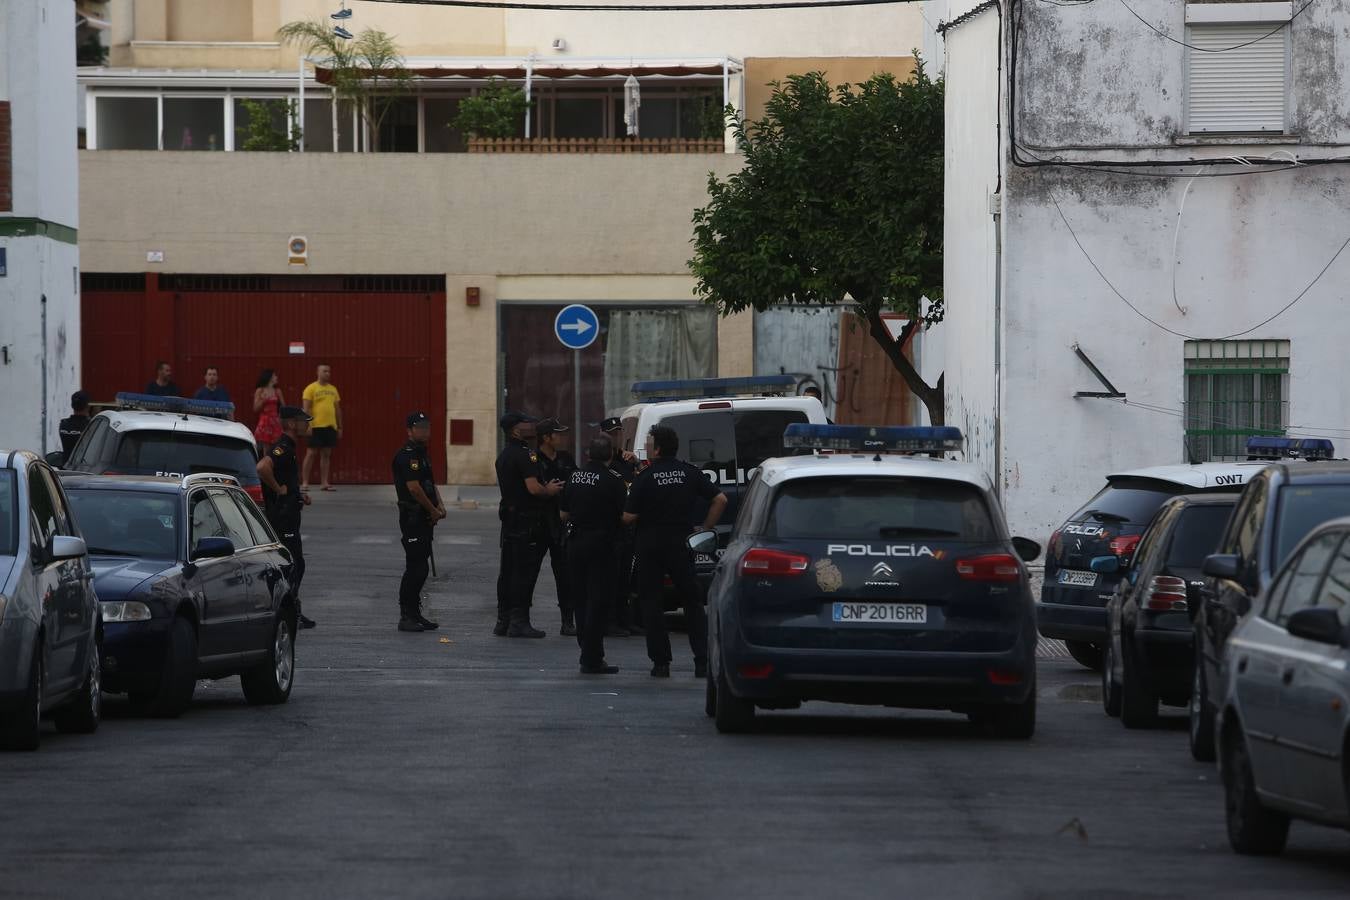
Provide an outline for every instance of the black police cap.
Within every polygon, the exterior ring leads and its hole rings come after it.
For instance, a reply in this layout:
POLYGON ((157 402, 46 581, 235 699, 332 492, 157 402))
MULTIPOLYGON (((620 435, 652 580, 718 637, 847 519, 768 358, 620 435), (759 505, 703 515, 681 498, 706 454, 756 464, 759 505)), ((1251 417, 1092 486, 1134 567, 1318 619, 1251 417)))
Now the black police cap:
POLYGON ((410 429, 419 425, 431 423, 429 417, 425 412, 418 411, 409 414, 406 418, 406 427, 410 429))
POLYGON ((502 416, 499 423, 502 430, 508 432, 517 426, 523 423, 530 423, 538 421, 533 417, 523 413, 511 411, 502 416))
POLYGON ((599 423, 599 427, 602 432, 609 433, 623 429, 622 420, 618 417, 609 417, 604 419, 599 423))
POLYGON ((549 417, 539 421, 536 428, 536 433, 541 436, 558 433, 566 433, 570 431, 569 427, 560 423, 556 418, 549 417))

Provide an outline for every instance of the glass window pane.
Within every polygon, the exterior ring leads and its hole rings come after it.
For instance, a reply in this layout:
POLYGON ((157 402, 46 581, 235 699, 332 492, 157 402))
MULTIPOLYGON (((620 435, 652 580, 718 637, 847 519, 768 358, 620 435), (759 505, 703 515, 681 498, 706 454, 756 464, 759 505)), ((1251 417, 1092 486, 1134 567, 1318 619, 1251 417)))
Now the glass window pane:
POLYGON ((777 492, 767 535, 787 539, 796 539, 829 536, 831 540, 874 540, 896 533, 927 535, 946 540, 980 543, 995 542, 999 536, 981 492, 971 485, 934 479, 878 478, 860 477, 856 478, 810 478, 787 481, 777 492))
POLYGON ((163 150, 201 151, 224 150, 224 98, 167 98, 163 100, 164 112, 164 127, 163 150))
POLYGON ((338 150, 346 152, 353 152, 357 149, 355 145, 355 132, 353 110, 351 101, 339 101, 338 128, 338 150))
POLYGON ((193 495, 190 501, 189 548, 195 548, 202 538, 213 537, 228 537, 227 533, 205 491, 200 491, 193 495))
POLYGON ((377 115, 383 116, 379 121, 379 140, 377 149, 381 152, 416 152, 418 145, 418 103, 414 96, 379 101, 377 115))
POLYGON ((582 137, 603 137, 605 132, 605 106, 603 98, 587 98, 566 97, 557 99, 555 111, 554 136, 559 138, 582 137))
POLYGON ((1284 625, 1292 614, 1300 610, 1315 605, 1319 585, 1333 553, 1339 545, 1343 536, 1340 532, 1329 532, 1316 540, 1308 546, 1293 567, 1293 573, 1290 577, 1289 586, 1276 620, 1277 624, 1284 625))
MULTIPOLYGON (((678 102, 673 98, 642 98, 639 110, 639 136, 646 138, 672 138, 677 136, 678 102)), ((623 103, 620 99, 616 130, 622 123, 623 103)), ((626 133, 626 129, 620 129, 615 133, 626 133)))
POLYGON ((1335 609, 1342 624, 1350 626, 1350 540, 1342 543, 1328 573, 1317 602, 1318 606, 1335 609))
POLYGON ((217 512, 228 536, 237 550, 253 547, 253 537, 243 513, 231 499, 230 493, 222 490, 212 490, 210 494, 215 504, 217 512))
POLYGON ((266 151, 283 152, 291 149, 289 111, 287 101, 282 99, 244 98, 235 98, 233 102, 235 121, 235 151, 266 151), (252 112, 256 108, 262 112, 267 127, 255 130, 252 112))
POLYGON ((170 560, 177 557, 176 531, 178 518, 178 503, 176 494, 97 489, 76 489, 68 494, 75 511, 79 525, 91 553, 113 556, 126 556, 170 560))
POLYGON ((465 136, 451 125, 459 111, 459 98, 433 98, 424 99, 425 131, 425 152, 464 152, 467 148, 465 136))
POLYGON ((96 97, 97 149, 120 150, 158 150, 157 129, 158 125, 157 98, 96 97))
POLYGON ((331 152, 333 148, 332 101, 328 99, 307 99, 304 104, 304 117, 303 138, 305 150, 315 152, 331 152))

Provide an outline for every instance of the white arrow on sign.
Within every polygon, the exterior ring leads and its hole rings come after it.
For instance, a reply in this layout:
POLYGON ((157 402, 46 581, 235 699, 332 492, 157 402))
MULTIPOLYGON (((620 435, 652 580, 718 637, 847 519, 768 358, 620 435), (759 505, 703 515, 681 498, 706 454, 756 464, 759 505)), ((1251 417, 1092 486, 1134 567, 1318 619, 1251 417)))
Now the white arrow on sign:
POLYGON ((561 330, 568 331, 572 331, 582 335, 593 327, 589 322, 583 320, 572 323, 564 323, 559 326, 561 330))

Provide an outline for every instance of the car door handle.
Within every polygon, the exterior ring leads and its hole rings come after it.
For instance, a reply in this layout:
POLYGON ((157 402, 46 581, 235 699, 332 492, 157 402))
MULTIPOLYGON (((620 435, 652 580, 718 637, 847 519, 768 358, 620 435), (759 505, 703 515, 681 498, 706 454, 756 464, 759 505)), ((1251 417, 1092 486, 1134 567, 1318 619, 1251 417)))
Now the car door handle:
POLYGON ((1294 678, 1294 671, 1291 667, 1290 669, 1285 669, 1282 674, 1282 682, 1286 685, 1290 685, 1294 678))
POLYGON ((1237 671, 1240 673, 1245 673, 1248 667, 1248 661, 1246 657, 1241 657, 1237 664, 1237 671))

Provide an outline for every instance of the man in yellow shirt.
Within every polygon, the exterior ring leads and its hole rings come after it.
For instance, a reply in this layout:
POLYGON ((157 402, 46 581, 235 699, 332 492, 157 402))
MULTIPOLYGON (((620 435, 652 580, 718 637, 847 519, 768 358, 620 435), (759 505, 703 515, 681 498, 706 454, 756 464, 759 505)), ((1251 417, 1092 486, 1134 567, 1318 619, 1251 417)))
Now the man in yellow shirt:
POLYGON ((312 417, 311 434, 302 469, 302 488, 307 490, 317 449, 320 463, 321 491, 334 491, 330 483, 330 472, 332 451, 343 432, 343 419, 338 389, 331 383, 331 368, 327 365, 318 365, 317 370, 317 380, 304 389, 302 399, 304 411, 312 417))

